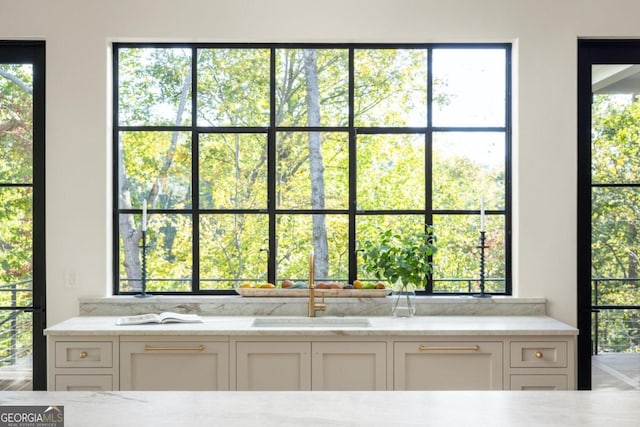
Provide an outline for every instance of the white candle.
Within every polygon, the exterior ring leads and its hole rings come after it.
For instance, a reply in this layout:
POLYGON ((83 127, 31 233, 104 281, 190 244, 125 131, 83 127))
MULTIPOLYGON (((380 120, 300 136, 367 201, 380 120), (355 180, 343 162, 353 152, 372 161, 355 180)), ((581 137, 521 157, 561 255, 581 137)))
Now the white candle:
POLYGON ((143 208, 142 219, 142 223, 141 227, 142 231, 146 231, 147 229, 147 203, 146 199, 144 200, 143 201, 143 208))
POLYGON ((482 196, 481 199, 480 219, 480 230, 481 232, 485 231, 485 213, 484 196, 482 196))

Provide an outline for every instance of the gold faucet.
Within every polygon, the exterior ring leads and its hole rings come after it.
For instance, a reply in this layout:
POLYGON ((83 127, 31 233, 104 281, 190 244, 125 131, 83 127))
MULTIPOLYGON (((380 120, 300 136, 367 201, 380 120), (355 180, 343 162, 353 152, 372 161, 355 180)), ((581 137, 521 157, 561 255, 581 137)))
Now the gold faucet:
POLYGON ((314 255, 313 250, 310 255, 309 262, 309 290, 308 313, 308 317, 316 317, 316 311, 324 311, 326 308, 326 304, 322 303, 316 303, 315 300, 314 274, 314 255))

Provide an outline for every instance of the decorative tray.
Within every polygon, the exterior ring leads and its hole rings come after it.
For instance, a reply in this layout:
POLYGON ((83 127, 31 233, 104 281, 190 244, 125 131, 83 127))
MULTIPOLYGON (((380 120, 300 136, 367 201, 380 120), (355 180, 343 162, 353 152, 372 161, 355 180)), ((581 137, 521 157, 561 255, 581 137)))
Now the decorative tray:
MULTIPOLYGON (((294 289, 280 288, 235 288, 237 293, 244 297, 309 297, 309 290, 298 288, 294 289)), ((357 298, 378 297, 385 297, 393 291, 390 289, 315 289, 315 296, 320 298, 325 297, 353 297, 357 298)))

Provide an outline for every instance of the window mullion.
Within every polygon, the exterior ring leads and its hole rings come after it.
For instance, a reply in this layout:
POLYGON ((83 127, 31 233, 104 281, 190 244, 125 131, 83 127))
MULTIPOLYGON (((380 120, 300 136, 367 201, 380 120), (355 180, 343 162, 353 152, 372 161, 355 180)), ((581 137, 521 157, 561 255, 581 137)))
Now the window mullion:
MULTIPOLYGON (((429 48, 427 52, 427 115, 426 119, 427 123, 427 130, 425 136, 425 193, 425 210, 425 220, 426 224, 433 225, 433 164, 432 165, 433 157, 432 153, 433 145, 433 125, 432 121, 433 113, 433 76, 432 65, 433 49, 429 48)), ((425 291, 430 294, 433 293, 433 278, 431 274, 427 279, 426 287, 425 291)))
POLYGON ((357 156, 356 143, 357 137, 354 125, 354 106, 355 92, 354 85, 355 83, 354 48, 349 48, 348 71, 348 116, 349 138, 349 201, 348 207, 349 211, 348 218, 348 249, 349 253, 348 260, 348 283, 352 283, 357 277, 357 251, 356 238, 357 184, 356 180, 357 174, 357 156))
POLYGON ((200 221, 199 178, 200 174, 199 167, 199 136, 197 124, 197 82, 198 50, 195 46, 192 50, 191 85, 191 108, 192 112, 191 117, 192 181, 192 255, 192 292, 199 293, 200 289, 200 249, 199 245, 200 239, 200 221))
POLYGON ((275 211, 276 203, 276 120, 276 48, 270 48, 270 70, 269 74, 270 84, 270 89, 269 100, 270 104, 269 125, 267 139, 267 192, 268 234, 268 251, 267 274, 267 281, 275 284, 277 279, 276 270, 277 248, 276 225, 276 215, 275 211))

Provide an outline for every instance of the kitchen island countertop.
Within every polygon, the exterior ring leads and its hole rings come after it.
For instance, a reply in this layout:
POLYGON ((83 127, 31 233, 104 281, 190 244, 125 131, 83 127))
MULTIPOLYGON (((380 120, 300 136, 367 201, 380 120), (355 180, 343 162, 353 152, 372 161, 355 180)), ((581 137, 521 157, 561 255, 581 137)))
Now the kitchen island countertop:
POLYGON ((66 427, 87 426, 97 427, 190 426, 297 426, 386 426, 490 426, 494 427, 533 426, 614 426, 618 427, 637 426, 640 419, 640 392, 630 391, 618 392, 562 391, 547 392, 533 391, 458 391, 302 392, 122 392, 0 392, 0 405, 63 405, 66 427))

